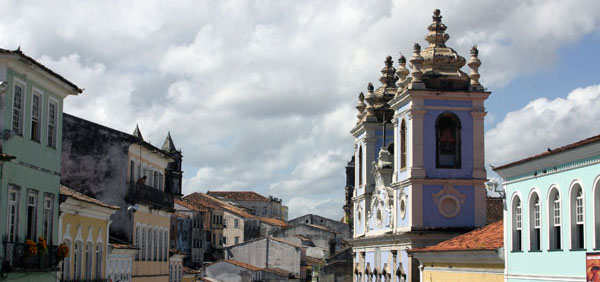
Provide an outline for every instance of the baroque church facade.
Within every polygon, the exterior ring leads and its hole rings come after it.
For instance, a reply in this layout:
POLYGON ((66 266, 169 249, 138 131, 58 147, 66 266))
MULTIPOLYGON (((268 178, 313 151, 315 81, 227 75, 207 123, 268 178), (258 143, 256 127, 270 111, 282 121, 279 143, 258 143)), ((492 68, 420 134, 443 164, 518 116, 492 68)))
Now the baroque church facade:
POLYGON ((409 257, 406 250, 435 244, 486 224, 486 171, 484 167, 484 102, 490 94, 479 82, 478 68, 481 64, 476 46, 472 47, 469 62, 446 44, 449 38, 439 10, 435 10, 425 38, 429 45, 422 50, 420 44, 415 44, 408 68, 406 59, 402 56, 396 69, 391 57, 387 56, 380 80, 381 86, 376 88, 369 82, 366 94, 360 93, 356 107, 358 111, 356 126, 350 131, 354 137, 354 189, 352 198, 353 228, 353 267, 354 281, 421 281, 418 260, 409 257), (461 69, 466 63, 471 70, 469 74, 464 73, 461 69))

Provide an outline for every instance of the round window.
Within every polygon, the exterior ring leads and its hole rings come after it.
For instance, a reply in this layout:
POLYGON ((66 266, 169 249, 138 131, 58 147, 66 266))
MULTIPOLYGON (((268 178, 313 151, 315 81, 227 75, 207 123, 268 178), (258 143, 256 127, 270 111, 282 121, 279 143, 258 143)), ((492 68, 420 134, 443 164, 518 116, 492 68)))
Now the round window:
POLYGON ((406 213, 406 200, 403 196, 402 199, 400 201, 400 215, 401 219, 405 219, 406 213))
POLYGON ((454 197, 449 195, 446 195, 441 198, 438 203, 438 210, 444 217, 449 218, 455 217, 460 211, 460 204, 458 200, 454 197))

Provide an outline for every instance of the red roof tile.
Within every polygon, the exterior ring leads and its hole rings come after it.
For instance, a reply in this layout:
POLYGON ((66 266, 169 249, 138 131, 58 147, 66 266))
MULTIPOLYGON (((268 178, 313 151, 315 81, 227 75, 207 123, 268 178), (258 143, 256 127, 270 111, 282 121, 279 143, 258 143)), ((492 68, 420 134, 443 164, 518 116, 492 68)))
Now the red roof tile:
POLYGON ((88 196, 69 188, 65 186, 61 185, 60 188, 60 192, 58 192, 62 195, 68 196, 78 200, 83 201, 94 204, 104 207, 116 210, 120 209, 120 207, 112 205, 107 204, 97 199, 88 196))
POLYGON ((273 226, 283 227, 287 227, 291 225, 289 225, 284 221, 279 219, 263 217, 258 217, 258 218, 260 221, 273 226))
POLYGON ((264 271, 270 272, 282 277, 288 277, 293 273, 280 268, 265 268, 264 271))
POLYGON ((197 211, 204 212, 208 211, 206 208, 206 207, 199 205, 195 205, 187 201, 178 199, 174 199, 174 202, 177 204, 189 209, 193 211, 197 211))
POLYGON ((243 210, 225 202, 206 194, 196 192, 191 194, 184 197, 184 200, 188 201, 189 203, 202 205, 211 209, 224 210, 228 211, 242 217, 250 218, 254 218, 254 216, 248 213, 243 210))
POLYGON ((467 251, 490 250, 494 250, 502 247, 504 243, 503 238, 503 221, 501 220, 481 228, 458 236, 435 245, 422 248, 410 249, 409 252, 432 252, 455 251, 467 251))
POLYGON ((207 194, 211 196, 222 198, 234 201, 269 201, 269 198, 263 196, 255 192, 251 191, 208 191, 207 194))
POLYGON ((530 161, 563 152, 567 151, 595 143, 600 142, 600 134, 592 137, 567 145, 551 150, 523 159, 493 168, 495 170, 504 169, 510 167, 530 161))

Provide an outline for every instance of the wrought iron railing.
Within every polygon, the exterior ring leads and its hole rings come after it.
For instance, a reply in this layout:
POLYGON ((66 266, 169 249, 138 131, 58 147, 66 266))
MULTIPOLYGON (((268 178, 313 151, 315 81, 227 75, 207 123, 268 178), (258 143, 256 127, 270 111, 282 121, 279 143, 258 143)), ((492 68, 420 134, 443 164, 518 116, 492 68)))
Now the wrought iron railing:
POLYGON ((127 197, 129 201, 134 202, 144 202, 150 204, 155 205, 166 208, 171 209, 173 208, 173 196, 170 194, 150 186, 144 184, 134 183, 127 183, 128 188, 127 197))
POLYGON ((46 250, 36 250, 36 254, 31 254, 28 250, 28 246, 24 243, 11 243, 5 242, 5 264, 11 269, 8 271, 20 271, 43 270, 56 270, 59 262, 57 258, 57 246, 52 246, 48 245, 46 250))

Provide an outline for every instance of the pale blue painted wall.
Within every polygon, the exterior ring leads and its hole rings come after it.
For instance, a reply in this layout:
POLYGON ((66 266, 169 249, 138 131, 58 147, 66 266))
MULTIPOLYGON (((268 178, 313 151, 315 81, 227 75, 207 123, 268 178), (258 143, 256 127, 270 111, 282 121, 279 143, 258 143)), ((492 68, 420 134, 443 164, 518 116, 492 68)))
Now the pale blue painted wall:
MULTIPOLYGON (((549 275, 585 277, 585 253, 594 251, 593 210, 593 202, 592 190, 595 179, 600 175, 600 163, 551 174, 539 174, 534 178, 507 184, 506 189, 508 213, 505 223, 505 230, 508 239, 505 245, 507 249, 506 266, 509 274, 549 275), (569 211, 569 191, 571 184, 574 179, 580 179, 584 191, 585 207, 585 243, 586 249, 582 251, 570 251, 571 240, 569 228, 570 224, 569 211), (557 185, 560 191, 562 220, 561 225, 562 251, 548 251, 548 244, 549 237, 548 228, 548 193, 551 185, 557 185), (540 191, 541 215, 542 224, 541 229, 541 252, 529 252, 529 206, 528 199, 530 191, 535 187, 540 191), (511 209, 514 193, 519 193, 521 198, 523 218, 522 252, 512 252, 512 246, 513 239, 511 230, 513 213, 511 209)), ((509 279, 509 281, 521 281, 517 279, 509 279)), ((533 171, 527 174, 533 175, 533 171)))
MULTIPOLYGON (((410 206, 410 200, 411 186, 409 186, 402 188, 407 196, 406 197, 406 208, 405 217, 403 218, 400 217, 400 206, 399 202, 396 206, 397 222, 397 226, 400 227, 408 227, 409 225, 409 219, 411 215, 410 212, 411 207, 410 206)), ((399 195, 399 190, 398 193, 399 195)))
POLYGON ((457 216, 450 218, 444 217, 438 210, 437 204, 435 204, 433 194, 437 193, 444 187, 441 185, 423 185, 423 201, 422 206, 424 211, 423 214, 423 225, 427 227, 470 227, 475 225, 474 218, 474 195, 473 186, 454 186, 453 188, 457 190, 462 194, 466 196, 464 201, 461 205, 460 211, 457 216))

